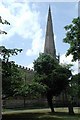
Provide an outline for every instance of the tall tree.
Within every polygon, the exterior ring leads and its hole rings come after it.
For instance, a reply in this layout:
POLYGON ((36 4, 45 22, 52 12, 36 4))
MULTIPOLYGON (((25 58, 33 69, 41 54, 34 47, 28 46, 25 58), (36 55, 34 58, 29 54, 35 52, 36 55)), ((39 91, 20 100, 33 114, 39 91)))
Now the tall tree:
POLYGON ((57 96, 58 95, 66 88, 68 84, 68 80, 71 75, 71 71, 70 71, 67 69, 59 65, 58 62, 55 61, 52 56, 44 54, 43 52, 42 54, 40 54, 38 58, 34 61, 34 70, 36 74, 36 78, 35 81, 42 84, 47 86, 46 89, 47 87, 46 91, 46 95, 49 106, 50 107, 52 112, 54 112, 53 103, 52 105, 52 100, 53 96, 57 96))
POLYGON ((13 55, 17 55, 19 51, 20 52, 23 50, 21 49, 8 49, 3 46, 0 46, 0 54, 2 57, 1 58, 2 66, 1 70, 2 68, 2 90, 3 98, 5 98, 11 96, 16 92, 15 89, 20 86, 22 79, 20 71, 19 72, 17 65, 16 67, 15 62, 11 61, 9 61, 10 56, 13 55))
POLYGON ((16 66, 14 62, 6 62, 2 61, 2 95, 3 99, 8 98, 10 96, 16 95, 14 94, 16 93, 18 88, 20 88, 23 83, 23 79, 20 71, 17 66, 16 66))
MULTIPOLYGON (((74 18, 72 21, 72 23, 64 27, 66 31, 66 36, 63 40, 63 42, 67 43, 71 46, 70 47, 67 51, 66 56, 70 55, 71 53, 73 57, 72 61, 76 61, 76 60, 80 61, 80 17, 76 17, 78 18, 74 18)), ((71 99, 69 100, 72 102, 74 100, 71 100, 73 98, 72 95, 72 94, 76 93, 74 94, 77 94, 77 87, 75 90, 75 86, 76 88, 78 84, 76 84, 77 79, 76 82, 74 79, 78 77, 75 77, 71 79, 71 86, 69 86, 69 91, 70 95, 71 99)), ((72 107, 71 103, 69 108, 70 108, 69 111, 72 107)), ((78 68, 79 69, 80 71, 80 68, 78 68)))
POLYGON ((80 72, 79 74, 73 75, 69 81, 69 83, 66 93, 68 101, 68 104, 69 114, 74 114, 74 112, 73 107, 76 106, 78 107, 79 103, 80 95, 80 72))
MULTIPOLYGON (((72 100, 72 102, 76 102, 77 103, 78 99, 80 98, 80 73, 73 75, 70 81, 69 88, 69 94, 71 97, 73 101, 72 100), (73 100, 77 100, 77 101, 75 101, 73 100)), ((78 105, 79 104, 77 104, 77 105, 78 105)))
POLYGON ((76 18, 73 19, 71 24, 64 27, 66 31, 66 36, 63 40, 63 42, 67 43, 71 46, 70 47, 67 52, 66 55, 67 56, 71 54, 73 55, 73 57, 72 61, 75 61, 80 59, 80 17, 76 18))
MULTIPOLYGON (((11 63, 9 60, 10 56, 15 55, 17 55, 19 51, 20 52, 23 50, 21 49, 16 49, 18 48, 12 49, 8 49, 4 46, 0 46, 0 59, 1 61, 0 62, 2 62, 2 66, 0 67, 0 71, 2 68, 2 91, 3 97, 7 97, 14 94, 17 87, 19 87, 21 82, 20 82, 22 78, 20 75, 21 75, 20 72, 15 64, 16 63, 12 61, 11 63)), ((5 24, 10 25, 10 23, 6 20, 4 20, 0 15, 0 22, 1 24, 5 24)), ((7 32, 5 31, 0 30, 0 34, 7 34, 7 32)))
MULTIPOLYGON (((2 19, 1 15, 0 18, 0 23, 2 24, 6 24, 10 25, 10 23, 6 20, 2 19)), ((0 58, 0 79, 1 77, 2 79, 2 69, 1 71, 2 67, 1 69, 2 63, 1 62, 2 62, 0 58)), ((2 81, 1 79, 0 85, 0 96, 2 96, 2 91, 1 93, 2 89, 2 81)), ((0 30, 0 34, 7 34, 7 32, 3 30, 0 30)), ((1 100, 0 102, 0 106, 2 106, 1 100)), ((0 115, 1 113, 1 108, 0 110, 0 115)), ((1 51, 0 50, 0 52, 1 52, 1 51)))

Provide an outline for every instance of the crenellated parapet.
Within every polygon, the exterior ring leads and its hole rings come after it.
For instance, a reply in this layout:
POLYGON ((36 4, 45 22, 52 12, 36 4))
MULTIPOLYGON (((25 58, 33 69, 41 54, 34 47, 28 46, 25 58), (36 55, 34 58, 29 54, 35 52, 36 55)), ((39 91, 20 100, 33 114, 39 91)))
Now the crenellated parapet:
POLYGON ((20 70, 24 80, 26 83, 31 83, 34 77, 34 70, 27 67, 26 67, 16 64, 17 68, 20 70))
POLYGON ((16 64, 16 65, 18 68, 24 70, 22 71, 30 72, 34 72, 34 70, 30 68, 26 67, 16 64))

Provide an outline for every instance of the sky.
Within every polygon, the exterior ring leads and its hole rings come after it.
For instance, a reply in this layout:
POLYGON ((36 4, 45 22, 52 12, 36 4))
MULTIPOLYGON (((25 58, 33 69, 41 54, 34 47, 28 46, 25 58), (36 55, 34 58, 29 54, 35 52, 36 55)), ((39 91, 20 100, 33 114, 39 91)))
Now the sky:
MULTIPOLYGON (((0 29, 3 30, 7 31, 7 35, 0 35, 0 45, 2 45, 6 47, 7 48, 20 48, 24 50, 16 56, 11 57, 10 60, 16 61, 15 62, 16 64, 30 68, 34 67, 33 66, 33 61, 36 60, 40 53, 44 51, 44 45, 46 29, 47 20, 49 4, 51 8, 51 10, 53 25, 54 37, 55 41, 56 51, 57 55, 60 54, 60 63, 68 63, 66 64, 72 63, 71 61, 72 57, 71 55, 66 58, 65 55, 69 47, 69 45, 65 43, 63 43, 63 39, 65 36, 66 31, 64 30, 64 26, 71 24, 73 18, 76 18, 78 15, 78 2, 27 2, 26 0, 24 1, 6 0, 6 2, 1 0, 0 5, 0 17, 1 15, 3 19, 6 19, 9 23, 10 21, 10 25, 4 25, 0 24, 0 29)), ((74 74, 78 72, 78 64, 77 62, 73 62, 74 65, 72 69, 74 69, 74 74)))

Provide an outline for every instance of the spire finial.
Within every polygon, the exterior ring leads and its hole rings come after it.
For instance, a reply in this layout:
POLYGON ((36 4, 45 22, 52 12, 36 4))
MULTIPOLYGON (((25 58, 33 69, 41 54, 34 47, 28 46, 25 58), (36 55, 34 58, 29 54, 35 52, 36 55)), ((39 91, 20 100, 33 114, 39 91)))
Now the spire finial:
POLYGON ((51 12, 50 5, 49 3, 49 12, 51 12))

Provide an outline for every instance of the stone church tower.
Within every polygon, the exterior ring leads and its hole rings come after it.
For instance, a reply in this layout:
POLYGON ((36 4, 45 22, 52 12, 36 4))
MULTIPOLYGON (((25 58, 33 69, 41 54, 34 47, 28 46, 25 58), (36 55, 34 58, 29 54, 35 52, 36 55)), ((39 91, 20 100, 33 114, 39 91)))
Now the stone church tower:
POLYGON ((52 19, 50 6, 49 5, 48 17, 47 21, 46 34, 45 39, 44 52, 45 54, 49 54, 55 58, 56 60, 56 51, 55 47, 54 38, 53 28, 52 19))

